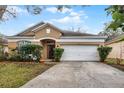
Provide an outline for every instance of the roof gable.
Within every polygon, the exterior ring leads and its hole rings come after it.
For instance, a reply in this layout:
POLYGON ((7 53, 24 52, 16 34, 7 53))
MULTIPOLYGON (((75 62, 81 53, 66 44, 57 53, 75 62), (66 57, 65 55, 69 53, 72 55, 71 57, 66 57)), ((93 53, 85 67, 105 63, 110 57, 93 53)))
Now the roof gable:
POLYGON ((31 35, 27 35, 29 36, 33 36, 34 35, 33 32, 34 33, 38 31, 40 30, 38 29, 42 29, 48 26, 53 27, 51 28, 57 29, 61 34, 62 32, 62 30, 49 23, 48 23, 41 22, 29 28, 18 34, 15 36, 26 36, 25 33, 32 33, 31 35))

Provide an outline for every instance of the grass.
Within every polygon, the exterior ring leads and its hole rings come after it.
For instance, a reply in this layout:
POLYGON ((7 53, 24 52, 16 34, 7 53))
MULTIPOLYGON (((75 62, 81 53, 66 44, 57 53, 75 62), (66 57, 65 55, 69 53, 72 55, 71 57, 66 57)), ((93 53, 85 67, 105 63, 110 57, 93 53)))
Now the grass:
MULTIPOLYGON (((108 58, 107 60, 106 58, 106 63, 109 64, 117 64, 117 60, 114 58, 108 58)), ((120 65, 124 65, 124 60, 122 60, 120 64, 120 65)))
POLYGON ((109 65, 118 69, 122 71, 124 71, 124 60, 122 60, 120 64, 117 64, 117 59, 112 58, 108 58, 110 59, 107 59, 105 63, 109 64, 109 65))
POLYGON ((18 62, 14 63, 7 63, 3 62, 1 63, 0 64, 0 87, 3 88, 15 88, 19 87, 23 85, 30 80, 40 74, 48 69, 55 64, 49 64, 33 63, 18 63, 20 62, 16 63, 18 62))

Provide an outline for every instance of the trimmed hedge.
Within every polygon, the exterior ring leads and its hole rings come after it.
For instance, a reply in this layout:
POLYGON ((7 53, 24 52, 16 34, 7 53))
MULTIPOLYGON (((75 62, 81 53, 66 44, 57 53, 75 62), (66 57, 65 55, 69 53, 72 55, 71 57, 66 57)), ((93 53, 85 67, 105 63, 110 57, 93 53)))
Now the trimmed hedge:
POLYGON ((64 49, 62 48, 55 48, 54 51, 54 58, 56 62, 60 62, 60 60, 64 51, 64 49))
POLYGON ((112 48, 112 47, 105 46, 101 46, 97 48, 97 49, 99 53, 101 63, 102 61, 103 63, 106 59, 109 53, 111 52, 112 48))

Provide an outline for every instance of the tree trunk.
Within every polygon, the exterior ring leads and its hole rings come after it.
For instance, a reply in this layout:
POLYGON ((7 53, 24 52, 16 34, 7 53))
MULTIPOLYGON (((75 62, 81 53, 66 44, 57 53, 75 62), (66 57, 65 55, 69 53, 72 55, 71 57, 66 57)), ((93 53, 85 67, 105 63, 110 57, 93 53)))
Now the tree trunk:
POLYGON ((0 21, 2 18, 4 13, 5 13, 7 6, 8 5, 0 5, 0 21))

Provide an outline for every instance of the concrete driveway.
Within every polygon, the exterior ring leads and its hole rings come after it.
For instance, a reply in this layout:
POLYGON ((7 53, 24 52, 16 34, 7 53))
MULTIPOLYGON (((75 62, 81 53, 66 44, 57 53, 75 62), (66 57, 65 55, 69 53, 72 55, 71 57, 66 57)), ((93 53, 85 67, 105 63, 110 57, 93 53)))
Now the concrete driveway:
POLYGON ((124 87, 124 72, 121 71, 105 64, 98 62, 63 62, 54 66, 45 72, 33 79, 23 86, 21 87, 24 88, 93 88, 97 87, 95 88, 101 87, 99 88, 110 87, 116 87, 121 88, 119 87, 124 87))

